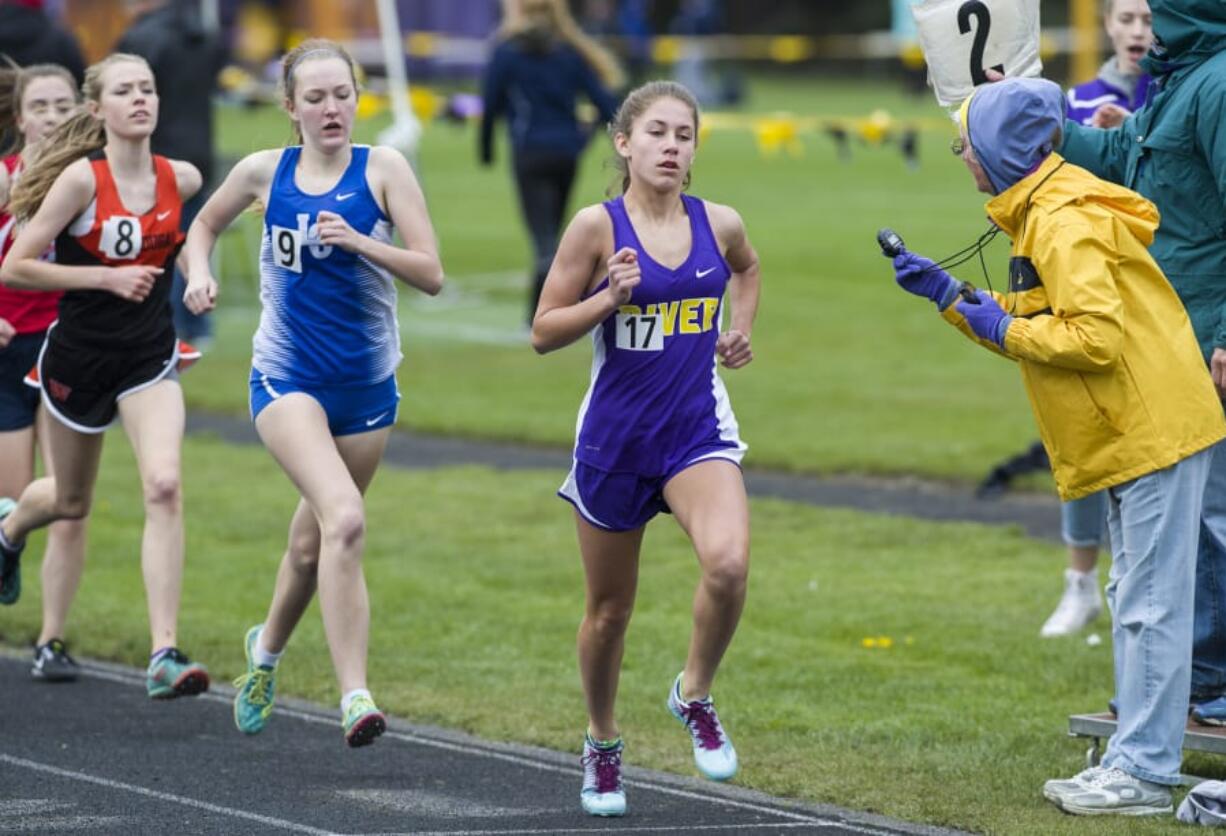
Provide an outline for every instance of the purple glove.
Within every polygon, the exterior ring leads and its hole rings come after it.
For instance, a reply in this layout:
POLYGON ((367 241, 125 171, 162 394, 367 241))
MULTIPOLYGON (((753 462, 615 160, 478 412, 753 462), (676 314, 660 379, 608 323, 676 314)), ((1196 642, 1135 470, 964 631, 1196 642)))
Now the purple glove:
POLYGON ((927 298, 935 303, 939 309, 944 310, 957 295, 960 283, 929 259, 909 252, 904 252, 893 259, 896 281, 901 288, 915 295, 927 298))
POLYGON ((964 300, 957 303, 957 311, 963 315, 972 331, 981 339, 993 342, 1003 349, 1005 336, 1013 317, 1006 313, 991 294, 979 289, 976 293, 980 304, 974 304, 964 300))

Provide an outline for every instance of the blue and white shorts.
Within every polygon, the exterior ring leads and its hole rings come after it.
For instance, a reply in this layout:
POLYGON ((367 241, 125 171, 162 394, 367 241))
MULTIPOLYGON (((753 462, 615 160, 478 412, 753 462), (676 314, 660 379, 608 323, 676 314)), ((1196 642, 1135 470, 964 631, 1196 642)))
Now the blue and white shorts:
POLYGON ((270 378, 253 367, 250 379, 250 413, 253 421, 268 406, 279 398, 291 393, 303 393, 317 401, 326 413, 330 433, 335 437, 373 431, 392 425, 396 420, 400 396, 394 374, 377 384, 361 386, 333 386, 299 383, 270 378))

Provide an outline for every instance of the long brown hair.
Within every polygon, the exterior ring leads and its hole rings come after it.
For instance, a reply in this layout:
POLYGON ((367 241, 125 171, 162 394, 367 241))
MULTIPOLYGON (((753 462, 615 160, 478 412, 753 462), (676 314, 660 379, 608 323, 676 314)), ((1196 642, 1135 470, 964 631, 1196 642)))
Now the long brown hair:
POLYGON ((21 102, 30 83, 38 78, 56 77, 65 81, 79 104, 80 92, 71 73, 60 65, 46 63, 20 67, 6 56, 0 55, 0 104, 0 138, 8 137, 8 141, 0 150, 0 157, 8 156, 21 151, 25 144, 24 135, 16 126, 21 113, 21 102))
MULTIPOLYGON (((58 126, 40 145, 41 150, 36 158, 23 172, 13 191, 8 211, 20 220, 27 220, 36 213, 56 179, 71 163, 105 146, 107 137, 103 120, 83 109, 58 126)), ((114 53, 87 68, 82 90, 86 100, 99 103, 102 92, 102 76, 109 67, 126 61, 149 65, 142 57, 125 53, 114 53)))
POLYGON ((533 23, 525 13, 523 7, 525 2, 539 3, 548 13, 550 34, 562 40, 575 49, 599 76, 603 84, 611 90, 620 90, 625 83, 625 75, 617 59, 582 30, 573 17, 565 0, 503 0, 503 20, 497 32, 498 39, 505 40, 533 30, 533 23))
MULTIPOLYGON (((629 138, 634 123, 652 104, 661 99, 672 98, 680 101, 689 107, 693 115, 694 141, 697 146, 700 123, 700 109, 696 98, 688 88, 678 82, 658 80, 646 83, 630 92, 622 103, 608 128, 611 140, 621 133, 629 138)), ((619 154, 614 154, 613 165, 621 177, 620 193, 624 194, 629 188, 631 181, 628 161, 619 154)), ((691 172, 687 172, 682 188, 689 188, 691 177, 691 172)), ((613 186, 609 186, 609 193, 613 193, 613 186)))
MULTIPOLYGON (((320 38, 313 38, 306 40, 285 54, 281 60, 281 73, 279 87, 283 103, 288 113, 289 105, 293 102, 296 89, 295 71, 303 61, 333 57, 341 59, 348 65, 354 85, 355 97, 360 91, 356 66, 353 58, 343 46, 331 40, 320 38)), ((302 141, 301 129, 298 122, 291 120, 294 138, 299 145, 302 141)))

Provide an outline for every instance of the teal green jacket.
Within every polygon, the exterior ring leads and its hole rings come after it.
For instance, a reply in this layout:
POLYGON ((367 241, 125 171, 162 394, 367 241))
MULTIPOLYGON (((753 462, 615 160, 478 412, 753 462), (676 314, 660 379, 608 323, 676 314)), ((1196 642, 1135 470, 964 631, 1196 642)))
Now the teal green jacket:
POLYGON ((1207 359, 1215 348, 1226 348, 1226 3, 1221 0, 1150 0, 1155 34, 1160 43, 1143 62, 1157 82, 1148 103, 1114 130, 1099 130, 1066 120, 1062 156, 1101 177, 1138 192, 1158 207, 1161 221, 1150 251, 1186 307, 1202 352, 1207 359))

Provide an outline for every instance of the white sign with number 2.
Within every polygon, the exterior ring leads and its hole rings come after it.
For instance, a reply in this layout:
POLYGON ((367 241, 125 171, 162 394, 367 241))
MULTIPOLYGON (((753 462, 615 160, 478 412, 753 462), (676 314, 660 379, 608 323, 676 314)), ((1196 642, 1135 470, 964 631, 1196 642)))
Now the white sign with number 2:
POLYGON ((928 67, 929 79, 940 105, 955 109, 979 85, 987 82, 986 69, 993 69, 1010 77, 1039 77, 1042 68, 1039 52, 1039 0, 922 0, 912 7, 919 39, 928 67))

